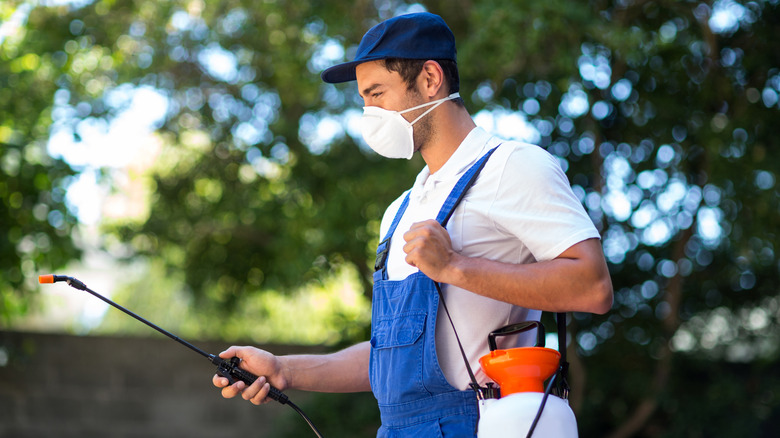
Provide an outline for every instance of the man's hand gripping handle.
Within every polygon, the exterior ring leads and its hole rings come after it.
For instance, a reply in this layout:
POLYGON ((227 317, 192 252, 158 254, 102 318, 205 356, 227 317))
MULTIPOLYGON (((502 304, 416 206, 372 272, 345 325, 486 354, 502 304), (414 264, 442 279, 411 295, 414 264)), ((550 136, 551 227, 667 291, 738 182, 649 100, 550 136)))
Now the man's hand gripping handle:
MULTIPOLYGON (((252 384, 257 378, 255 375, 238 367, 241 361, 239 357, 232 357, 229 361, 214 355, 210 355, 210 359, 217 367, 217 376, 225 377, 232 386, 237 380, 243 381, 248 386, 252 384)), ((287 395, 271 385, 268 397, 282 404, 287 404, 288 400, 287 395)))

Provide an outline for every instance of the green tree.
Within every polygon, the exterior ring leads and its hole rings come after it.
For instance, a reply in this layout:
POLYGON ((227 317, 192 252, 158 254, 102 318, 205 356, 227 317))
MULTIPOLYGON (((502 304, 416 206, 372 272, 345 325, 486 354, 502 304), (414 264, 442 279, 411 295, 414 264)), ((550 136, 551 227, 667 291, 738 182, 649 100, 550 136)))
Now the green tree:
MULTIPOLYGON (((50 53, 53 45, 61 45, 66 38, 61 35, 50 40, 35 37, 23 51, 20 46, 21 41, 0 40, 0 146, 0 255, 0 318, 5 326, 16 315, 26 312, 34 299, 38 273, 60 267, 81 253, 76 244, 78 236, 75 218, 66 207, 66 188, 71 177, 75 172, 61 160, 51 158, 46 151, 46 142, 51 122, 51 108, 52 96, 58 87, 54 82, 60 70, 52 64, 50 53)), ((0 5, 0 24, 9 20, 18 5, 11 2, 0 5)))

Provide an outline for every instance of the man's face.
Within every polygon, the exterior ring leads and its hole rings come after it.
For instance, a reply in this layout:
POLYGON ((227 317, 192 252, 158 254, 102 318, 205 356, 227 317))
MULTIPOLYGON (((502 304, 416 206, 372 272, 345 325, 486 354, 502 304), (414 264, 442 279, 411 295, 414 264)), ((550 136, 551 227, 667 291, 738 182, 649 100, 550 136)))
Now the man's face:
MULTIPOLYGON (((356 68, 356 73, 358 92, 363 99, 365 106, 375 106, 392 111, 401 111, 425 103, 422 95, 417 87, 410 90, 398 72, 387 70, 383 61, 372 61, 359 64, 356 68)), ((431 130, 430 118, 427 116, 415 123, 413 136, 415 150, 419 150, 427 141, 430 136, 431 130)), ((426 108, 421 109, 401 114, 407 121, 411 121, 424 112, 426 108)))

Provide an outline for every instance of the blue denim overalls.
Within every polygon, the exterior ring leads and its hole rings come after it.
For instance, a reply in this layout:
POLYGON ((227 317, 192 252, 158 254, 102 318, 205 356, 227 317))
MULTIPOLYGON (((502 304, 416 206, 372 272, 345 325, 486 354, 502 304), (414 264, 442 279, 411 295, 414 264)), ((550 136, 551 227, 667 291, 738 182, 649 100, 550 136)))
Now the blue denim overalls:
MULTIPOLYGON (((435 334, 439 297, 434 282, 420 271, 398 281, 388 281, 386 260, 391 238, 409 203, 408 194, 399 209, 385 238, 378 247, 373 290, 371 350, 369 374, 372 390, 378 401, 382 422, 377 437, 474 437, 478 418, 477 399, 474 390, 461 391, 450 385, 442 372, 436 355, 435 334)), ((448 196, 436 218, 442 224, 468 188, 470 179, 479 171, 494 149, 479 159, 461 178, 448 196)))

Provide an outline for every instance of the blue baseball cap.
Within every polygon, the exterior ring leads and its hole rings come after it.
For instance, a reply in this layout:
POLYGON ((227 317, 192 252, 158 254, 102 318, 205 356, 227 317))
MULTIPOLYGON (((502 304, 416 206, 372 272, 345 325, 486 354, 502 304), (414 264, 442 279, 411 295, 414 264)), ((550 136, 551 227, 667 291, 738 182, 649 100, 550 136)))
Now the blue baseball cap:
POLYGON ((355 66, 365 62, 391 58, 435 60, 440 59, 456 61, 456 50, 454 36, 450 29, 440 16, 426 12, 401 15, 382 22, 371 28, 363 37, 358 47, 354 61, 336 65, 324 70, 321 75, 322 80, 328 83, 338 83, 356 80, 355 66))

